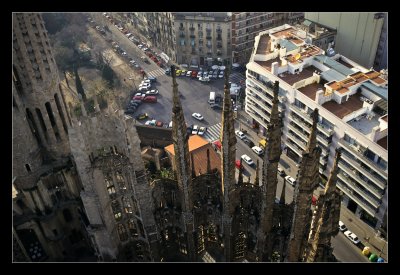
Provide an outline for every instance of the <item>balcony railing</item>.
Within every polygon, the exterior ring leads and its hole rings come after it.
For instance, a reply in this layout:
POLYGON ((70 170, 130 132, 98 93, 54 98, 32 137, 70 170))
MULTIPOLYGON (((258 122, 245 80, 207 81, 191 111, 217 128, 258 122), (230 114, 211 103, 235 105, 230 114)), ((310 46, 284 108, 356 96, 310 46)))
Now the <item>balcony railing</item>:
POLYGON ((319 135, 317 135, 317 140, 327 147, 329 147, 329 144, 332 142, 330 141, 329 141, 319 135))
POLYGON ((376 208, 379 208, 380 202, 377 202, 376 199, 372 198, 367 194, 366 195, 365 191, 358 187, 357 186, 356 184, 352 182, 352 180, 346 177, 341 173, 338 173, 338 178, 344 182, 349 187, 359 194, 362 197, 366 200, 373 206, 376 208))
POLYGON ((211 35, 208 35, 207 33, 206 39, 211 40, 212 39, 211 35))
POLYGON ((360 178, 355 171, 357 170, 352 170, 352 169, 341 162, 339 162, 338 167, 348 175, 344 177, 349 177, 353 179, 354 179, 363 186, 369 191, 375 195, 378 199, 381 199, 383 195, 381 194, 382 190, 381 190, 374 188, 369 184, 360 178))
POLYGON ((386 187, 386 183, 382 183, 382 181, 377 178, 371 173, 369 172, 365 169, 355 160, 346 155, 347 154, 342 153, 341 156, 341 158, 352 166, 356 169, 362 174, 366 176, 373 182, 382 189, 383 189, 386 187))
POLYGON ((194 27, 190 27, 189 29, 190 31, 194 31, 196 29, 194 27))
POLYGON ((223 47, 222 44, 217 44, 217 48, 222 48, 223 47))
POLYGON ((352 190, 346 186, 338 182, 337 185, 339 188, 341 190, 349 197, 353 200, 368 213, 372 216, 374 217, 376 213, 374 209, 373 209, 367 205, 362 201, 355 196, 353 194, 353 190, 352 190))
POLYGON ((222 29, 216 29, 216 31, 219 35, 220 34, 222 33, 222 29))
MULTIPOLYGON (((350 154, 355 155, 355 158, 361 161, 367 166, 375 172, 384 178, 387 179, 387 172, 383 171, 382 170, 377 164, 371 161, 358 151, 357 148, 352 145, 346 141, 342 138, 340 139, 339 140, 339 145, 340 145, 350 152, 350 154)), ((360 165, 358 166, 362 169, 363 169, 360 165)), ((372 174, 371 176, 375 178, 372 174)), ((378 180, 379 181, 380 180, 376 178, 376 180, 378 180)), ((364 169, 364 171, 368 171, 366 170, 364 169)))
POLYGON ((209 48, 212 48, 212 45, 210 44, 205 45, 209 48))
POLYGON ((192 34, 191 33, 190 38, 194 39, 196 37, 194 36, 196 35, 192 34))
POLYGON ((312 119, 309 115, 305 110, 301 109, 293 104, 291 104, 290 107, 291 110, 293 111, 305 120, 311 124, 313 123, 312 119))
POLYGON ((182 32, 179 36, 180 38, 184 38, 185 36, 184 32, 183 34, 182 32))
POLYGON ((180 25, 179 30, 183 31, 181 30, 184 30, 184 28, 185 27, 181 26, 180 25))
POLYGON ((290 132, 288 130, 287 136, 291 138, 294 143, 296 143, 296 145, 300 148, 302 148, 302 150, 305 150, 307 145, 307 143, 306 143, 300 139, 290 132))
POLYGON ((292 130, 294 132, 299 136, 301 137, 303 141, 307 143, 308 141, 308 135, 307 135, 298 129, 293 125, 290 122, 288 125, 288 128, 292 130))
POLYGON ((301 157, 302 156, 302 152, 294 143, 289 140, 288 140, 286 144, 289 148, 293 150, 296 154, 301 157))

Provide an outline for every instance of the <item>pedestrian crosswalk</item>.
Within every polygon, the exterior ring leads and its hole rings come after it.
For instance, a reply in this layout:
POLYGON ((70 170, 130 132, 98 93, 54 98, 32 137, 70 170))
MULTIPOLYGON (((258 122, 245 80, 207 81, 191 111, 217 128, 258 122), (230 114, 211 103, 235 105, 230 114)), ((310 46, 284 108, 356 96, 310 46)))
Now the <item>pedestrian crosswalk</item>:
POLYGON ((235 73, 230 74, 229 79, 230 82, 238 84, 243 84, 246 78, 245 76, 239 73, 235 72, 235 73))
POLYGON ((219 139, 220 138, 221 124, 222 123, 217 123, 219 124, 216 124, 207 128, 207 132, 204 134, 203 138, 204 138, 210 142, 212 142, 219 139))
POLYGON ((161 68, 159 69, 148 72, 147 73, 148 76, 156 77, 158 76, 165 75, 165 70, 161 68))

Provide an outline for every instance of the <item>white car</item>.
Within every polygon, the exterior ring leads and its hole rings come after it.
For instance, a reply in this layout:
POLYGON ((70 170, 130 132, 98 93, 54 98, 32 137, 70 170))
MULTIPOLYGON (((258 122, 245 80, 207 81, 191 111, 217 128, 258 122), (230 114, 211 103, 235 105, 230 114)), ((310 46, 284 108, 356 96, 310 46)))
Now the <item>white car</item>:
POLYGON ((220 71, 219 76, 217 77, 221 78, 219 79, 224 78, 224 71, 220 71))
POLYGON ((344 232, 344 235, 355 244, 358 245, 356 244, 360 243, 360 241, 357 236, 357 235, 353 233, 349 230, 348 230, 344 232))
POLYGON ((292 177, 288 175, 288 176, 285 177, 285 181, 286 181, 293 186, 295 186, 296 182, 296 180, 292 177))
POLYGON ((204 119, 202 115, 199 113, 193 113, 192 116, 193 117, 198 120, 202 121, 204 119))
POLYGON ((156 95, 160 92, 159 91, 155 89, 156 90, 151 90, 146 92, 146 95, 156 95))
POLYGON ((207 128, 205 127, 200 127, 200 128, 197 134, 203 136, 201 135, 205 135, 204 134, 207 130, 207 128))
POLYGON ((145 125, 154 126, 156 125, 156 120, 154 119, 152 120, 150 120, 146 121, 145 125))
POLYGON ((252 166, 254 164, 253 160, 247 155, 245 154, 241 156, 241 159, 247 163, 248 165, 252 166))
POLYGON ((236 136, 243 140, 245 137, 246 139, 246 136, 242 131, 236 130, 235 132, 236 136))
POLYGON ((262 155, 264 151, 263 150, 263 149, 257 146, 254 146, 253 148, 252 146, 252 150, 258 155, 262 155))
POLYGON ((192 133, 193 135, 198 134, 199 128, 199 126, 198 125, 194 125, 192 129, 192 133))
POLYGON ((190 77, 192 73, 192 71, 187 71, 186 76, 190 77))
POLYGON ((343 232, 346 231, 347 231, 347 227, 345 225, 342 221, 339 221, 339 230, 343 232))
POLYGON ((151 88, 151 84, 149 83, 143 83, 139 85, 139 89, 143 87, 147 89, 150 89, 151 88))

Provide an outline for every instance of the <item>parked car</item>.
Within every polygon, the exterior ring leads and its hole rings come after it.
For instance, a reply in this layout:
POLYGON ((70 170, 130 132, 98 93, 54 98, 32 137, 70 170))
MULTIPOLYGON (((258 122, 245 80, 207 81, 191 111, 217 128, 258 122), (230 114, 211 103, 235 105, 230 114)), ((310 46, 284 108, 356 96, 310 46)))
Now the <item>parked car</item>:
POLYGON ((198 72, 196 71, 192 71, 191 77, 193 78, 197 78, 197 76, 198 72))
POLYGON ((169 68, 168 67, 165 71, 166 76, 167 75, 171 75, 171 69, 169 68))
POLYGON ((198 125, 194 125, 192 129, 192 132, 191 132, 193 135, 198 134, 199 126, 198 125))
POLYGON ((164 123, 161 121, 157 121, 156 124, 157 127, 162 127, 164 123))
POLYGON ((353 233, 349 230, 348 230, 344 232, 344 234, 349 240, 353 242, 353 244, 357 244, 356 245, 360 243, 360 241, 357 236, 357 235, 353 233))
POLYGON ((224 71, 220 71, 219 76, 217 77, 221 78, 219 79, 224 78, 224 71))
POLYGON ((343 232, 347 231, 347 227, 345 225, 342 221, 339 221, 339 229, 342 233, 343 232))
POLYGON ((183 72, 180 70, 176 70, 176 76, 181 76, 179 75, 183 72))
POLYGON ((202 121, 204 119, 202 115, 199 113, 193 113, 192 116, 193 117, 198 120, 202 121))
POLYGON ((156 125, 156 120, 154 119, 152 120, 150 120, 146 121, 145 125, 154 126, 156 125))
POLYGON ((148 114, 146 113, 142 113, 138 115, 137 115, 136 119, 140 120, 144 119, 148 117, 148 114))
POLYGON ((285 181, 286 181, 293 186, 295 186, 296 182, 296 180, 292 177, 288 175, 288 176, 285 177, 285 181))
POLYGON ((247 164, 251 166, 254 165, 254 164, 253 160, 247 155, 245 154, 241 156, 241 159, 247 163, 247 164))
POLYGON ((197 134, 202 136, 203 135, 204 135, 207 130, 207 128, 205 127, 200 127, 198 133, 197 134))
POLYGON ((246 139, 246 136, 242 131, 236 130, 235 131, 236 136, 243 140, 245 137, 246 139))
POLYGON ((200 77, 198 80, 202 82, 210 82, 210 78, 208 77, 200 77))
POLYGON ((187 71, 186 76, 190 77, 192 73, 192 71, 187 71))
POLYGON ((247 138, 245 138, 244 137, 243 142, 251 148, 255 146, 254 142, 247 138))
POLYGON ((141 100, 144 102, 149 103, 156 103, 157 101, 157 97, 153 96, 147 96, 141 100))
POLYGON ((257 146, 253 146, 252 149, 256 154, 260 156, 261 155, 262 155, 264 151, 263 150, 263 149, 257 146))
POLYGON ((146 95, 155 95, 159 94, 159 91, 156 89, 148 91, 147 90, 146 95))
POLYGON ((150 80, 151 83, 155 83, 157 81, 156 77, 150 76, 146 79, 150 80))

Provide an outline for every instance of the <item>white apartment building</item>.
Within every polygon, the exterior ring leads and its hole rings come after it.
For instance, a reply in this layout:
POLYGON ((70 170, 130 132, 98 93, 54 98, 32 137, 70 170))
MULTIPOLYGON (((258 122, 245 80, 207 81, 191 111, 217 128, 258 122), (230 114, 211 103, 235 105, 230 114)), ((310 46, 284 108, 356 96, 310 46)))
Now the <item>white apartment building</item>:
POLYGON ((312 120, 309 114, 316 108, 319 108, 318 143, 322 150, 319 170, 321 175, 328 176, 332 166, 336 148, 341 148, 337 186, 344 192, 343 204, 376 229, 386 229, 388 162, 387 139, 388 124, 387 105, 387 77, 382 73, 367 69, 338 54, 331 57, 326 56, 324 51, 316 46, 306 43, 306 32, 286 24, 260 33, 255 39, 254 49, 247 67, 246 78, 246 92, 245 111, 252 117, 254 126, 258 128, 263 135, 269 121, 273 97, 272 83, 279 80, 280 90, 280 108, 283 124, 282 143, 285 147, 283 152, 296 161, 300 161, 302 151, 306 148, 306 143, 311 130, 312 120))

